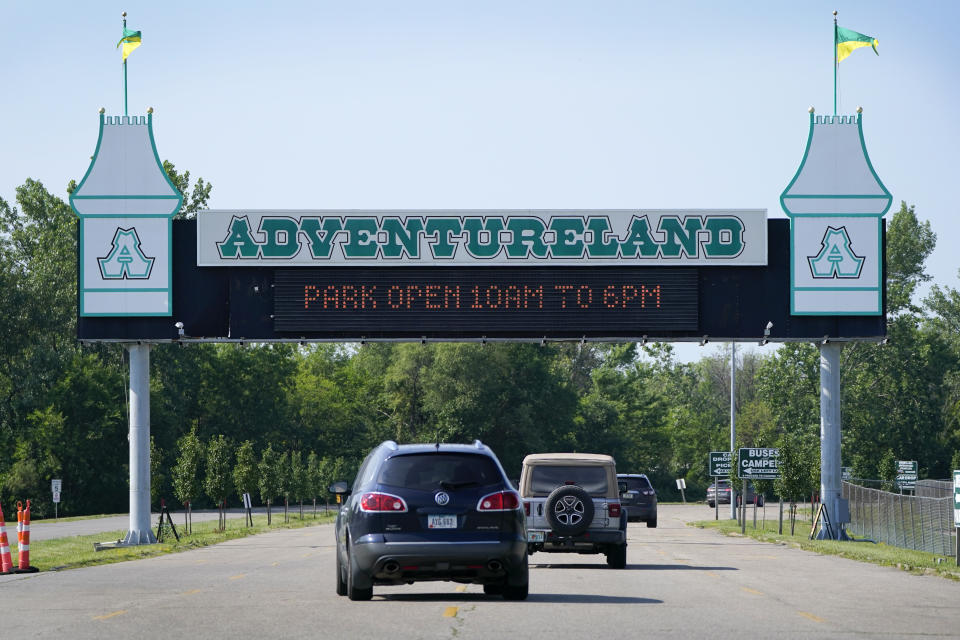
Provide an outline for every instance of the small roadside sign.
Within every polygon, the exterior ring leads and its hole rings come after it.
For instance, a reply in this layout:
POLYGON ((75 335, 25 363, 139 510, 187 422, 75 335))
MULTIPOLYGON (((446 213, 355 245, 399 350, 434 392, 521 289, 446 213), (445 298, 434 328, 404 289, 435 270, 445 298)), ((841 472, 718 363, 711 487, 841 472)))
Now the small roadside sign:
POLYGON ((252 504, 251 497, 249 493, 243 493, 242 496, 244 508, 248 509, 252 509, 252 504))
POLYGON ((846 481, 850 480, 852 476, 852 472, 851 467, 841 467, 841 476, 842 480, 846 481))
POLYGON ((714 477, 727 477, 731 475, 732 461, 732 456, 730 451, 715 451, 709 453, 709 476, 714 477))
POLYGON ((897 485, 900 490, 914 490, 918 476, 918 461, 897 461, 897 477, 896 481, 897 485))
POLYGON ((55 504, 60 502, 60 491, 53 491, 52 496, 52 500, 55 504))
POLYGON ((51 479, 51 492, 59 494, 62 490, 62 479, 51 479))
POLYGON ((960 470, 953 470, 954 494, 954 510, 955 526, 960 528, 960 470))
POLYGON ((778 462, 779 458, 779 448, 740 448, 738 460, 738 478, 761 480, 779 478, 778 462))
POLYGON ((685 479, 681 478, 680 479, 676 479, 676 484, 678 489, 681 490, 685 489, 686 487, 685 479))

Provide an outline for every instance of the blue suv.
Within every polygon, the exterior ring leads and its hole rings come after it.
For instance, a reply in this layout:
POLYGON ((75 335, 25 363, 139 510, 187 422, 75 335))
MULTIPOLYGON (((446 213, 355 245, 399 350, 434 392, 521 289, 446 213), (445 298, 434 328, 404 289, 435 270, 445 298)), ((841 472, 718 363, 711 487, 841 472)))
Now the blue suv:
POLYGON ((374 449, 363 461, 351 490, 345 482, 334 483, 329 489, 340 497, 341 507, 336 520, 336 588, 338 595, 346 595, 352 600, 370 600, 374 585, 395 585, 438 580, 482 584, 486 594, 500 595, 509 600, 524 600, 528 593, 528 570, 525 520, 519 495, 513 488, 495 454, 478 440, 472 444, 399 444, 388 440, 374 449))

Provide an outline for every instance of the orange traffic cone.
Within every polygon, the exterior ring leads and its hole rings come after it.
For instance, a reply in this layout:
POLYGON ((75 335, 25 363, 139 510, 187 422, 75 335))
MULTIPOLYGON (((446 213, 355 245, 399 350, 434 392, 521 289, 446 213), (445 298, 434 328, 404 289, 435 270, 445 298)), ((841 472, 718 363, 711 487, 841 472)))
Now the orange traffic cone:
POLYGON ((12 560, 5 527, 5 522, 2 509, 2 505, 0 505, 0 575, 4 575, 12 573, 12 560))
POLYGON ((39 571, 37 568, 30 566, 29 560, 30 534, 30 501, 27 499, 26 509, 22 509, 22 503, 18 502, 18 559, 19 567, 13 572, 18 573, 33 573, 39 571))

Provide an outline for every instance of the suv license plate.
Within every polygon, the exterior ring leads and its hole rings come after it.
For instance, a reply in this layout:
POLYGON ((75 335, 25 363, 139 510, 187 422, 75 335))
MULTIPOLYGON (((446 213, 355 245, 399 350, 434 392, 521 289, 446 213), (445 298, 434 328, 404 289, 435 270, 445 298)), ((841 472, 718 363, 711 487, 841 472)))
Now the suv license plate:
POLYGON ((528 542, 544 542, 544 532, 540 531, 528 531, 528 542))
POLYGON ((453 529, 457 528, 457 516, 452 514, 450 515, 428 515, 428 529, 453 529))

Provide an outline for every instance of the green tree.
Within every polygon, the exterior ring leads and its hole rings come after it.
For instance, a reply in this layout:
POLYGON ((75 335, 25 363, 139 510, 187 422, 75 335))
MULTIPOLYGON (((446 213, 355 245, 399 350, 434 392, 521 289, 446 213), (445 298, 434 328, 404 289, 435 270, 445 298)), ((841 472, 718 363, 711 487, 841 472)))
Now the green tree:
POLYGON ((258 484, 261 500, 267 506, 268 526, 272 523, 271 505, 274 498, 279 495, 281 491, 279 474, 280 458, 273 449, 271 444, 262 453, 261 459, 258 465, 259 479, 258 484))
POLYGON ((290 468, 289 472, 290 486, 290 495, 299 502, 300 519, 303 520, 303 499, 306 495, 308 490, 308 483, 307 468, 303 465, 302 453, 299 451, 295 451, 290 454, 290 468))
POLYGON ((896 486, 897 468, 897 458, 892 449, 888 449, 879 460, 878 467, 878 475, 881 482, 881 490, 890 492, 895 490, 896 486))
POLYGON ((316 498, 321 492, 321 477, 320 458, 314 451, 310 451, 307 459, 306 476, 307 495, 312 498, 313 503, 314 517, 316 517, 316 498))
POLYGON ((190 432, 180 438, 177 443, 178 453, 178 458, 172 470, 174 495, 179 502, 184 505, 185 529, 192 532, 192 524, 189 519, 191 515, 193 500, 201 494, 202 488, 200 472, 203 461, 205 450, 196 432, 196 426, 194 423, 190 432))
POLYGON ((242 499, 244 493, 251 493, 256 490, 258 482, 258 472, 256 456, 254 450, 253 443, 249 440, 245 440, 238 448, 236 454, 236 459, 233 470, 233 483, 238 496, 242 499))
POLYGON ((287 451, 279 456, 276 473, 277 477, 279 494, 284 497, 284 523, 289 522, 289 502, 293 487, 293 480, 291 472, 290 455, 287 451))
POLYGON ((157 446, 155 438, 151 434, 150 444, 151 496, 151 500, 155 508, 159 508, 161 499, 166 493, 167 476, 163 450, 157 446))
MULTIPOLYGON (((794 532, 796 514, 796 502, 813 491, 811 469, 814 465, 814 458, 818 458, 817 447, 810 445, 799 433, 784 433, 778 441, 779 459, 778 465, 780 477, 774 481, 774 489, 781 500, 789 500, 790 504, 789 512, 792 536, 794 532)), ((819 462, 815 465, 819 470, 819 462)))
POLYGON ((886 237, 887 301, 888 313, 895 314, 902 311, 920 312, 912 302, 918 284, 931 280, 923 265, 936 246, 936 235, 931 229, 929 221, 920 222, 917 217, 914 206, 901 202, 901 209, 893 215, 888 227, 886 237))
POLYGON ((163 166, 164 170, 176 189, 183 195, 183 204, 173 219, 190 219, 195 218, 198 211, 207 208, 208 202, 212 188, 212 184, 204 181, 202 177, 197 179, 191 192, 190 187, 190 171, 177 172, 174 164, 168 160, 163 160, 163 166))
POLYGON ((232 454, 231 446, 222 434, 209 441, 206 452, 206 474, 204 482, 204 489, 207 494, 217 505, 220 515, 219 530, 225 530, 225 519, 224 504, 232 489, 232 476, 231 472, 232 454))

